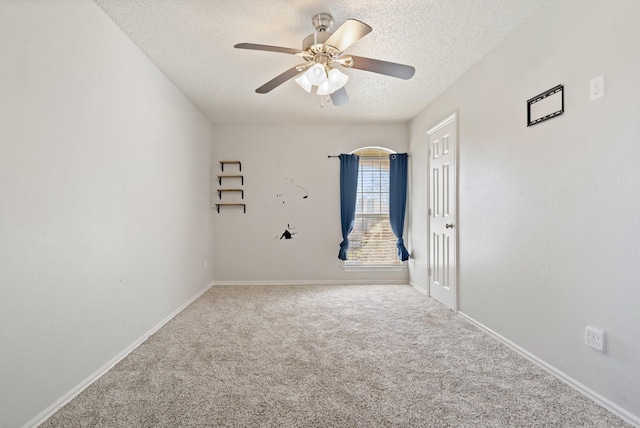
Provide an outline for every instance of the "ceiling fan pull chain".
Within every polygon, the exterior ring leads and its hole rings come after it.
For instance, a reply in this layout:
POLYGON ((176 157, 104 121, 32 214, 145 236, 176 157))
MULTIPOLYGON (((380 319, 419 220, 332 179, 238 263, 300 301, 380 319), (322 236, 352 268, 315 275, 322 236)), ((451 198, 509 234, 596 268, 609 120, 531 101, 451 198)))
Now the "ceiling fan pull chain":
POLYGON ((327 101, 323 100, 323 95, 321 95, 320 98, 321 102, 320 103, 320 107, 323 108, 325 104, 325 102, 327 103, 331 103, 332 101, 331 97, 329 94, 326 99, 326 100, 327 101))

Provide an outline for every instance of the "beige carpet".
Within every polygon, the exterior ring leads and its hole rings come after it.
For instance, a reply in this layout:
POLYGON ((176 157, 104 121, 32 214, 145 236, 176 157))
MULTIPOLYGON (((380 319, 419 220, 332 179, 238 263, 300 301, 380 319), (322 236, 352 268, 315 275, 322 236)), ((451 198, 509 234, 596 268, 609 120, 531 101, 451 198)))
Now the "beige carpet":
POLYGON ((391 285, 387 286, 272 286, 214 287, 41 426, 46 427, 384 427, 611 427, 626 426, 624 422, 443 307, 408 286, 391 285))

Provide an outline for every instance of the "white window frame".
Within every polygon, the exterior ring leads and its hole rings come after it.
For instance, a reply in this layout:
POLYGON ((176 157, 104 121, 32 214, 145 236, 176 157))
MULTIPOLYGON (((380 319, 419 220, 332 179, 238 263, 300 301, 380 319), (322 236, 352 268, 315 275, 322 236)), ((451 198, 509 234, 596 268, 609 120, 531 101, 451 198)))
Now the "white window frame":
MULTIPOLYGON (((344 271, 349 272, 396 272, 406 270, 407 262, 400 262, 393 264, 364 264, 357 261, 347 260, 343 262, 343 267, 344 271)), ((395 154, 396 152, 385 147, 377 146, 367 146, 365 147, 361 147, 349 153, 352 154, 356 154, 361 151, 366 150, 379 150, 391 154, 395 154)), ((356 218, 389 218, 388 212, 386 215, 382 214, 372 214, 358 215, 356 212, 356 218)))

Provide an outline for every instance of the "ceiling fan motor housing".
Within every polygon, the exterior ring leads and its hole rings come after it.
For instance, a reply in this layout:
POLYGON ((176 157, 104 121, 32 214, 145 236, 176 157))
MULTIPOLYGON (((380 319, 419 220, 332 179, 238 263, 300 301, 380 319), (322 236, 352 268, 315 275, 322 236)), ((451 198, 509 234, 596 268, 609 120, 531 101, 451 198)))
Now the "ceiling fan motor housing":
POLYGON ((329 32, 324 31, 322 32, 316 32, 306 37, 303 41, 302 50, 311 51, 315 53, 321 51, 322 46, 326 41, 333 34, 329 32))

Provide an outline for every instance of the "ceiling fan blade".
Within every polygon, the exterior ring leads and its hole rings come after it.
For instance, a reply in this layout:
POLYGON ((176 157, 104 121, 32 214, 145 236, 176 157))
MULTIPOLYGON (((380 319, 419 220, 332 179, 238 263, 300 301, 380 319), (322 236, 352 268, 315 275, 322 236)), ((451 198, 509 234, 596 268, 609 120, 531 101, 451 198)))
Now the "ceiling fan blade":
POLYGON ((354 56, 352 54, 353 63, 350 68, 363 70, 386 75, 407 80, 411 78, 415 73, 415 68, 411 66, 390 62, 374 59, 364 57, 354 56))
POLYGON ((336 91, 331 94, 330 95, 332 103, 336 106, 339 106, 347 104, 350 100, 348 95, 344 87, 336 91))
POLYGON ((283 53, 298 55, 305 53, 305 52, 299 49, 290 48, 274 46, 257 44, 245 43, 241 43, 234 45, 235 48, 244 49, 255 50, 276 52, 283 53))
POLYGON ((372 31, 372 28, 368 25, 360 21, 352 19, 348 19, 331 35, 324 44, 334 47, 341 52, 372 31))
POLYGON ((302 64, 293 67, 256 89, 255 93, 264 94, 269 92, 292 78, 293 78, 300 74, 307 68, 308 68, 307 64, 302 64))

